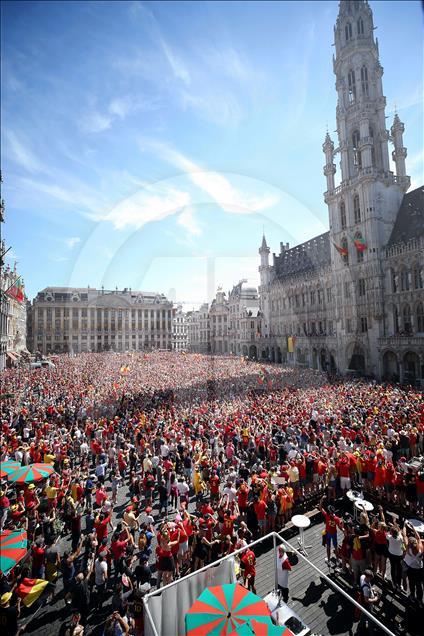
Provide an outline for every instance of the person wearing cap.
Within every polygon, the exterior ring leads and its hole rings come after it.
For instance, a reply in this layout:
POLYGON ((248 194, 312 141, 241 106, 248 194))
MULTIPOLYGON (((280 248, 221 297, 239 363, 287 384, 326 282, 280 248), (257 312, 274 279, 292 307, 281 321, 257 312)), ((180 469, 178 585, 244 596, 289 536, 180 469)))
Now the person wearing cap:
POLYGON ((20 614, 21 599, 17 598, 16 604, 11 603, 13 594, 9 591, 2 594, 0 598, 0 626, 2 635, 9 636, 17 636, 26 627, 24 626, 18 627, 18 621, 20 614))

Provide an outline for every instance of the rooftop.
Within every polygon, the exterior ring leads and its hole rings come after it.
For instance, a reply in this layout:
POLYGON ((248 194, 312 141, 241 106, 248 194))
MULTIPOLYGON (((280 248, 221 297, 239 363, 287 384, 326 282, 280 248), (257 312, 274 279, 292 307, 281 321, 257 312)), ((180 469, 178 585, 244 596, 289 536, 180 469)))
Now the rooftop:
POLYGON ((388 247, 401 243, 405 243, 414 238, 424 236, 424 186, 422 186, 405 194, 402 201, 390 238, 388 242, 388 247))

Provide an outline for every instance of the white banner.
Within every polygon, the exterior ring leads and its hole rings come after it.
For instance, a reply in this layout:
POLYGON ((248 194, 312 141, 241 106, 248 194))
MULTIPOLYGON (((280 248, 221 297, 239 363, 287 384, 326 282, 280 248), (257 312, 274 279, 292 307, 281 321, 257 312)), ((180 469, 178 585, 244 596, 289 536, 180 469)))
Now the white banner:
MULTIPOLYGON (((190 577, 183 578, 179 582, 167 589, 147 599, 147 607, 151 614, 156 631, 159 636, 182 636, 186 635, 185 624, 185 615, 194 602, 206 587, 236 582, 234 558, 223 560, 218 566, 211 567, 190 577)), ((155 636, 148 615, 145 611, 145 636, 155 636)))

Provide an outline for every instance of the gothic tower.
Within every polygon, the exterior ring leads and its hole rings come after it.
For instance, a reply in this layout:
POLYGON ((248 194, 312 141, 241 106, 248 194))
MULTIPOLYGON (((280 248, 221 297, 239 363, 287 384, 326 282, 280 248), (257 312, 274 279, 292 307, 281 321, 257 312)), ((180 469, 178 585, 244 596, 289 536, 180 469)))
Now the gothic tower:
POLYGON ((341 0, 334 32, 335 48, 333 63, 338 99, 336 112, 338 144, 337 149, 327 132, 323 146, 326 162, 323 170, 327 180, 327 190, 324 197, 329 209, 330 234, 332 255, 333 284, 336 294, 336 310, 338 349, 341 353, 339 367, 341 371, 352 369, 377 373, 376 351, 378 337, 382 334, 383 298, 383 275, 380 265, 384 247, 390 236, 403 196, 411 183, 405 169, 406 150, 402 138, 404 127, 396 115, 390 134, 386 127, 385 100, 382 84, 383 69, 379 60, 378 42, 374 37, 373 13, 366 0, 341 0), (396 165, 396 175, 390 170, 388 140, 394 143, 393 159, 396 165), (340 185, 335 185, 336 166, 334 162, 336 154, 340 156, 340 185))

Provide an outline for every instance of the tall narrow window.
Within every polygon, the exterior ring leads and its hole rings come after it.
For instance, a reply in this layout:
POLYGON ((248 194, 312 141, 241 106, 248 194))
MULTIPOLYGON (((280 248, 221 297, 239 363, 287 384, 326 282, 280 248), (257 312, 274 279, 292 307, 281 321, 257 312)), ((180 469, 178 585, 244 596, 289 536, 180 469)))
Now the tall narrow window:
POLYGON ((394 328, 395 334, 399 333, 399 312, 397 307, 395 305, 393 312, 394 328))
POLYGON ((362 18, 359 18, 357 21, 357 32, 358 36, 360 36, 364 34, 364 24, 362 18))
POLYGON ((361 83, 362 93, 365 97, 369 95, 369 91, 368 76, 367 68, 364 64, 361 69, 361 83))
POLYGON ((403 309, 403 326, 404 332, 408 334, 412 333, 412 325, 411 314, 411 310, 409 305, 405 305, 403 309))
POLYGON ((423 289, 423 270, 418 264, 414 270, 414 288, 417 289, 423 289))
POLYGON ((410 286, 409 285, 409 272, 405 269, 401 271, 401 291, 409 291, 410 286))
POLYGON ((347 226, 346 219, 346 210, 344 201, 341 201, 340 206, 340 220, 341 228, 342 230, 346 229, 346 224, 347 226))
POLYGON ((375 151, 374 138, 374 134, 373 127, 370 126, 369 129, 369 134, 371 141, 371 165, 374 166, 375 164, 375 151))
POLYGON ((351 69, 348 74, 348 91, 349 103, 354 103, 356 100, 356 86, 355 73, 353 69, 351 69))
POLYGON ((422 303, 417 304, 416 315, 417 321, 416 319, 417 331, 419 333, 423 333, 424 331, 424 307, 422 303))
POLYGON ((360 138, 360 134, 358 130, 355 130, 352 135, 353 158, 353 162, 354 166, 360 169, 362 168, 362 162, 361 153, 359 149, 360 138))
POLYGON ((361 222, 361 213, 360 208, 359 195, 355 194, 353 198, 354 223, 356 224, 361 222))
POLYGON ((352 26, 350 22, 348 22, 345 27, 345 34, 346 42, 348 42, 352 37, 352 26))

